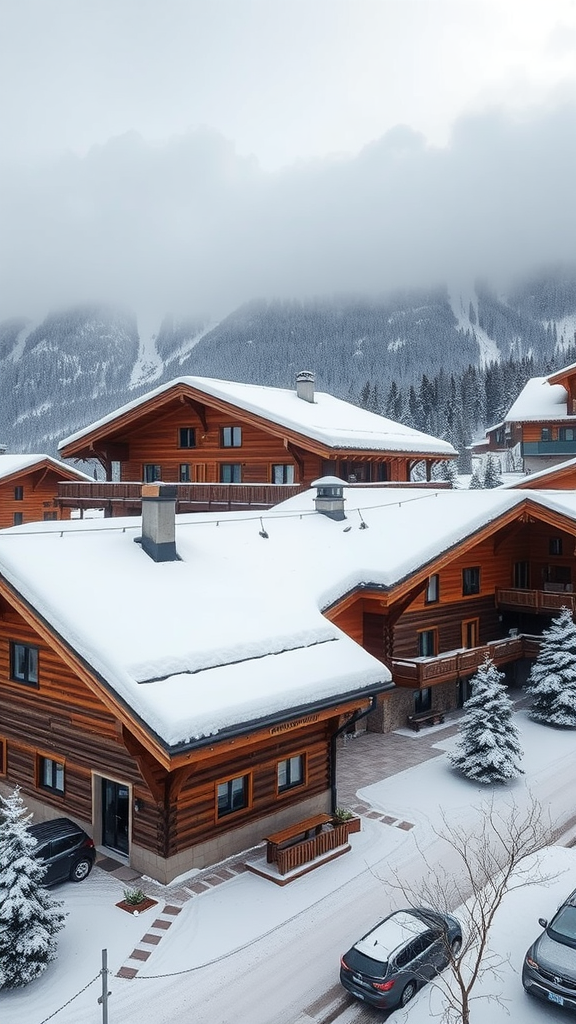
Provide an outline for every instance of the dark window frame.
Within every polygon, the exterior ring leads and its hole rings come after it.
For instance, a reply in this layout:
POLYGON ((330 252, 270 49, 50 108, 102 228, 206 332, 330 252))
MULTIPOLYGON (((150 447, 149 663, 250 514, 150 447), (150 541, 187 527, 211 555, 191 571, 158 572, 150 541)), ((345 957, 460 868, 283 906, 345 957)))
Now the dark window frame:
POLYGON ((548 427, 541 427, 541 436, 540 440, 543 442, 550 442, 552 438, 551 435, 551 429, 548 427))
POLYGON ((481 590, 480 566, 472 566, 462 569, 462 596, 472 596, 480 594, 481 590))
POLYGON ((238 448, 242 446, 242 427, 238 425, 222 426, 220 439, 222 448, 238 448))
POLYGON ((574 427, 560 427, 558 433, 558 437, 559 441, 567 441, 572 442, 576 440, 575 431, 574 427))
POLYGON ((181 449, 191 449, 196 447, 196 431, 194 427, 179 427, 178 436, 178 447, 181 449))
POLYGON ((38 776, 38 787, 47 791, 63 796, 65 793, 65 761, 56 759, 54 756, 46 754, 37 754, 38 776), (45 774, 50 774, 50 781, 45 780, 45 774), (61 786, 59 783, 61 777, 61 786))
POLYGON ((13 525, 16 526, 22 525, 24 521, 23 514, 22 512, 13 512, 13 525))
POLYGON ((306 785, 306 769, 305 756, 302 752, 279 760, 276 767, 277 789, 278 795, 302 786, 306 785), (298 762, 300 772, 299 777, 293 777, 292 762, 298 762), (281 765, 286 765, 285 783, 281 784, 280 779, 281 765))
POLYGON ((188 462, 183 464, 179 464, 179 483, 191 483, 191 466, 188 462))
POLYGON ((217 782, 215 787, 216 801, 216 816, 217 820, 240 812, 249 809, 251 802, 251 773, 245 773, 242 775, 237 775, 226 778, 217 782), (234 784, 238 782, 242 782, 242 803, 238 803, 234 790, 234 784), (225 801, 223 791, 226 787, 225 801))
POLYGON ((226 484, 234 484, 242 482, 242 463, 221 463, 219 469, 219 482, 226 484), (224 479, 225 476, 236 477, 237 475, 237 479, 224 479))
POLYGON ((10 641, 10 674, 11 680, 26 686, 39 687, 39 647, 18 641, 10 641), (18 672, 17 667, 19 659, 19 651, 23 651, 23 668, 21 672, 18 672))
POLYGON ((14 489, 14 501, 24 501, 24 489, 23 485, 17 485, 14 489))
POLYGON ((275 485, 290 484, 294 484, 295 472, 295 468, 293 463, 276 463, 271 465, 271 483, 275 485), (276 480, 275 476, 280 475, 284 478, 281 480, 276 480), (291 477, 291 479, 286 479, 287 475, 291 477))
POLYGON ((440 599, 440 575, 436 573, 430 575, 428 578, 427 586, 425 594, 425 603, 428 604, 438 603, 440 599), (431 583, 435 580, 435 584, 431 583))
POLYGON ((144 463, 142 477, 144 483, 154 483, 160 481, 162 478, 162 472, 161 465, 157 464, 152 464, 144 463), (153 474, 149 471, 153 470, 153 474))
POLYGON ((549 537, 549 554, 552 556, 562 556, 563 552, 563 546, 562 537, 559 536, 549 537))
POLYGON ((418 657, 436 657, 438 653, 438 627, 430 627, 430 628, 417 631, 418 657), (428 645, 427 641, 424 641, 424 637, 432 639, 432 651, 428 653, 423 652, 422 648, 428 645))

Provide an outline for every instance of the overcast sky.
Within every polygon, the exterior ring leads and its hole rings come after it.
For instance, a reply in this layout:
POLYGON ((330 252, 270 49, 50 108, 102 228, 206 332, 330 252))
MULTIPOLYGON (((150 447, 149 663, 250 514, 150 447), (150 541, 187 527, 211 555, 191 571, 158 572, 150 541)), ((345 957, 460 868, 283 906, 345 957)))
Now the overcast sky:
POLYGON ((0 0, 0 116, 1 160, 0 316, 38 315, 65 303, 105 299, 159 314, 168 309, 217 317, 248 298, 368 290, 487 274, 494 277, 558 259, 576 260, 576 0, 0 0))

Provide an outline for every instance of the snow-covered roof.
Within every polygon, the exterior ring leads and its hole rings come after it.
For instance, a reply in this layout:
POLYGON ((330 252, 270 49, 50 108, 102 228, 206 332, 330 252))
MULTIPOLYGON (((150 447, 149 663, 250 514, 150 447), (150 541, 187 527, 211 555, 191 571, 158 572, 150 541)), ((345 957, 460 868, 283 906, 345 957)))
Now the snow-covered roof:
POLYGON ((425 931, 428 927, 424 922, 408 911, 399 911, 383 922, 355 944, 354 948, 374 960, 385 963, 390 955, 402 944, 425 931))
POLYGON ((57 472, 65 471, 67 475, 71 474, 82 480, 91 481, 93 478, 70 466, 45 454, 0 454, 0 479, 6 478, 18 473, 34 469, 39 464, 48 464, 57 472))
POLYGON ((537 421, 551 419, 563 418, 567 416, 567 391, 561 384, 549 384, 547 377, 536 377, 529 380, 512 406, 506 416, 506 422, 522 421, 537 421))
MULTIPOLYGON (((327 619, 322 612, 350 591, 361 586, 391 587, 526 499, 526 492, 499 489, 466 491, 345 487, 347 520, 341 523, 314 511, 315 490, 302 493, 264 513, 187 514, 176 518, 176 547, 180 560, 157 564, 133 541, 142 534, 140 518, 29 524, 0 532, 0 572, 135 713, 170 747, 193 742, 237 725, 376 689, 390 678, 386 668, 327 619)), ((538 491, 529 498, 576 519, 576 494, 538 491)))
POLYGON ((59 445, 60 450, 90 433, 108 424, 180 384, 184 385, 231 404, 241 409, 335 449, 339 449, 428 453, 449 457, 457 454, 452 445, 445 441, 393 421, 322 392, 315 392, 313 403, 298 397, 295 390, 232 382, 202 377, 184 376, 175 379, 123 406, 106 416, 64 439, 59 445))
MULTIPOLYGON (((532 482, 544 480, 555 477, 559 471, 572 468, 576 468, 576 458, 572 458, 561 461, 550 467, 539 471, 527 474, 519 480, 512 480, 499 486, 508 489, 516 487, 529 488, 532 482)), ((550 490, 554 489, 553 482, 550 482, 550 490)))

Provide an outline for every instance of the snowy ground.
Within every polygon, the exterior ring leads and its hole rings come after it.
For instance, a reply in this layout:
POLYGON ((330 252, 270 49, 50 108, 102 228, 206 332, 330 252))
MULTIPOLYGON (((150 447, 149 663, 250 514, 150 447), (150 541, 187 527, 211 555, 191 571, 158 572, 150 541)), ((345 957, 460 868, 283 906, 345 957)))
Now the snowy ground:
MULTIPOLYGON (((111 977, 110 1024, 160 1024, 183 1021, 248 1024, 296 1021, 281 994, 283 986, 296 1000, 299 975, 293 976, 282 950, 295 936, 300 952, 314 962, 314 972, 305 982, 308 987, 337 985, 338 954, 381 916, 386 872, 394 865, 418 878, 418 861, 414 840, 430 851, 434 845, 431 828, 442 810, 449 820, 472 823, 491 794, 453 774, 441 754, 455 742, 437 731, 438 757, 362 790, 359 795, 376 809, 416 825, 408 832, 367 819, 361 834, 352 836, 352 852, 281 889, 256 876, 243 874, 189 901, 134 981, 111 977), (276 952, 287 976, 274 975, 276 1003, 250 991, 249 969, 276 952), (226 973, 230 990, 220 993, 231 1013, 210 1005, 216 980, 226 973), (151 978, 189 970, 193 971, 174 978, 151 978), (242 999, 253 1002, 254 1010, 242 1009, 242 999)), ((0 1017, 9 1024, 41 1024, 51 1016, 59 1024, 95 1024, 103 1019, 97 1003, 101 983, 99 978, 63 1010, 58 1009, 99 974, 102 948, 106 948, 113 976, 139 942, 163 903, 135 919, 114 906, 123 896, 123 884, 96 868, 88 880, 78 885, 66 884, 53 891, 64 902, 69 916, 59 944, 59 956, 42 977, 23 990, 0 994, 0 1017)), ((472 1017, 473 1023, 563 1021, 563 1012, 525 997, 519 978, 523 955, 538 931, 537 917, 550 915, 560 900, 576 886, 576 850, 554 849, 546 856, 564 873, 549 888, 533 887, 511 895, 494 928, 493 943, 511 961, 499 983, 489 977, 482 982, 491 991, 501 991, 511 1016, 502 1007, 480 1003, 472 1017)), ((521 729, 528 776, 494 792, 497 806, 511 797, 521 806, 532 792, 557 821, 566 821, 574 815, 576 734, 535 725, 521 711, 515 717, 521 729)), ((416 1024, 430 1019, 429 999, 439 996, 425 989, 405 1012, 394 1014, 394 1020, 408 1020, 416 1024)))

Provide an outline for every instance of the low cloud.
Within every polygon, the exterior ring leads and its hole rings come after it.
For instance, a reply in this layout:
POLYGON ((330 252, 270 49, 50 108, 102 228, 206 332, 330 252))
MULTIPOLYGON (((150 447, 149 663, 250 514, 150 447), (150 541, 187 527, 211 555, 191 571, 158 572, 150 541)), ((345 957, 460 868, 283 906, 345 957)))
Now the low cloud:
POLYGON ((352 157, 299 164, 275 173, 263 173, 256 161, 239 155, 231 142, 207 128, 154 144, 131 132, 90 150, 84 158, 68 154, 51 164, 3 168, 2 202, 3 210, 2 316, 39 315, 62 304, 103 299, 162 314, 165 310, 220 316, 250 297, 306 296, 344 291, 380 292, 403 285, 425 284, 483 274, 494 280, 546 262, 576 258, 576 103, 572 97, 518 118, 495 110, 459 120, 447 148, 434 148, 408 127, 399 126, 352 157))

